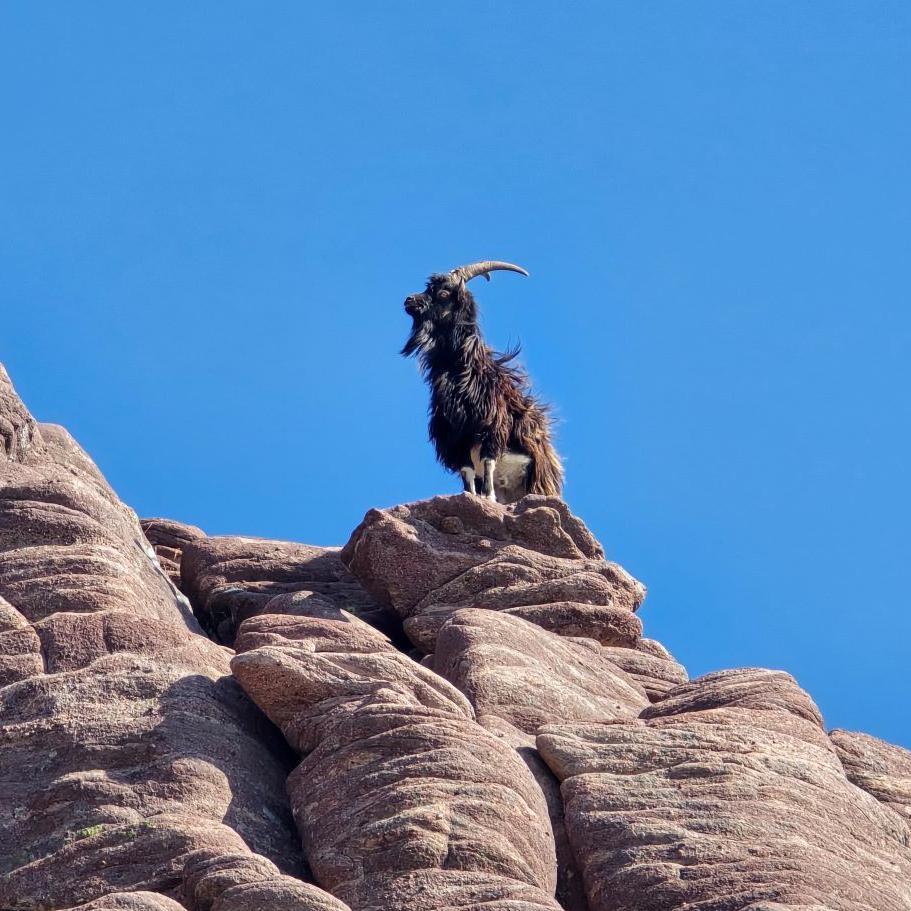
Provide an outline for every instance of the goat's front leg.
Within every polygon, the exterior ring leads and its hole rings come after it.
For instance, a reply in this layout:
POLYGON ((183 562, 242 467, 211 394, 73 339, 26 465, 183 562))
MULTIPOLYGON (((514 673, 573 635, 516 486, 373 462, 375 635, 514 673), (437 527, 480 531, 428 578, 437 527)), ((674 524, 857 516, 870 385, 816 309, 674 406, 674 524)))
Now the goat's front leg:
POLYGON ((471 466, 466 466, 459 470, 463 481, 464 493, 476 494, 476 476, 474 468, 471 466))
POLYGON ((494 477, 496 462, 495 458, 484 458, 483 463, 484 476, 483 479, 483 488, 485 496, 496 503, 496 498, 494 486, 494 477))

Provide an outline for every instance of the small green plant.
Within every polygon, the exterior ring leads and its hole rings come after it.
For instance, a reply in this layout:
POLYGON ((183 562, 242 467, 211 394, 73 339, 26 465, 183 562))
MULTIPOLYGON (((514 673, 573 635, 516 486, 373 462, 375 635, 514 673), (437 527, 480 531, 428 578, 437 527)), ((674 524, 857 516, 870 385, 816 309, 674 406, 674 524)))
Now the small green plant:
POLYGON ((96 824, 76 831, 70 834, 69 840, 73 841, 77 841, 94 836, 104 829, 104 824, 96 824))

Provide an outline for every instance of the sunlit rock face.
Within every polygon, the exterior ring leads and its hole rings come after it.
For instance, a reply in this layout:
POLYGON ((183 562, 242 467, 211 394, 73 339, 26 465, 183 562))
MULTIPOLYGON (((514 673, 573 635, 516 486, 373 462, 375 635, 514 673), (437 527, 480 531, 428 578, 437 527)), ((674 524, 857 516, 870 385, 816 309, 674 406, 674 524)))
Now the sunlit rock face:
POLYGON ((450 911, 911 911, 911 753, 866 735, 826 729, 813 701, 786 672, 757 669, 728 670, 693 680, 662 644, 645 637, 638 612, 646 589, 614 562, 562 500, 531 496, 507 507, 464 494, 370 511, 342 549, 241 537, 211 537, 192 525, 161 518, 138 521, 64 429, 35 422, 0 367, 0 909, 103 911, 450 911))
POLYGON ((289 779, 289 794, 306 853, 317 881, 354 907, 437 908, 445 895, 446 907, 476 907, 493 894, 506 903, 524 902, 527 908, 555 909, 556 863, 553 834, 543 793, 515 750, 477 723, 469 701, 450 683, 395 649, 382 635, 352 616, 335 619, 296 617, 256 617, 242 624, 232 669, 246 692, 280 728, 303 760, 289 779))
POLYGON ((541 755, 562 783, 566 828, 593 909, 639 909, 643 882, 647 882, 652 908, 665 909, 714 907, 765 908, 900 909, 908 906, 911 860, 908 825, 851 782, 823 728, 817 707, 786 673, 743 668, 709 675, 675 689, 643 711, 637 721, 613 723, 559 723, 542 727, 536 741, 541 755))
POLYGON ((121 503, 79 446, 61 428, 35 423, 0 369, 0 908, 18 909, 66 908, 93 901, 93 907, 168 909, 182 895, 184 862, 194 851, 263 859, 275 874, 307 875, 283 787, 292 758, 270 724, 245 696, 229 672, 230 653, 204 636, 187 602, 164 573, 133 512, 121 503))
POLYGON ((405 632, 421 650, 432 653, 440 628, 458 608, 473 607, 508 612, 560 633, 593 637, 603 644, 631 645, 638 638, 642 627, 633 615, 645 596, 645 587, 619 566, 604 559, 602 547, 560 499, 532 495, 513 505, 504 508, 484 498, 462 496, 441 497, 384 510, 371 510, 341 552, 341 558, 370 594, 403 618, 405 632))

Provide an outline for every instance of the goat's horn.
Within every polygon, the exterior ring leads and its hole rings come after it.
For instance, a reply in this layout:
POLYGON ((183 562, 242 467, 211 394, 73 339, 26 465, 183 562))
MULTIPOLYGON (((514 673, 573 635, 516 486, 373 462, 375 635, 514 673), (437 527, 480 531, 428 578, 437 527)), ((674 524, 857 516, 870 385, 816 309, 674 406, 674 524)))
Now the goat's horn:
POLYGON ((471 280, 476 277, 483 275, 490 282, 490 272, 500 270, 515 272, 527 276, 529 274, 524 268, 507 262, 497 261, 481 261, 455 268, 450 274, 461 279, 466 282, 471 280))

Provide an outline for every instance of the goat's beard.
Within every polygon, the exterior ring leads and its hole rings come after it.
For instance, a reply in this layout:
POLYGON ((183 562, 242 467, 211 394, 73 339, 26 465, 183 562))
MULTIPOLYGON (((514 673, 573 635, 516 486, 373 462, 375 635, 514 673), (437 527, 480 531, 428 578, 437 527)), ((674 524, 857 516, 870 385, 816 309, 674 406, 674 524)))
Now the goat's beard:
POLYGON ((413 327, 410 335, 400 352, 402 356, 409 357, 419 353, 426 353, 432 347, 433 341, 431 330, 427 323, 416 321, 413 327))

